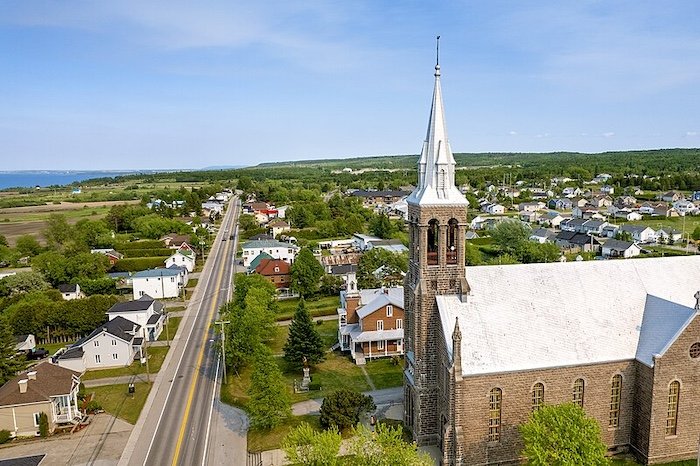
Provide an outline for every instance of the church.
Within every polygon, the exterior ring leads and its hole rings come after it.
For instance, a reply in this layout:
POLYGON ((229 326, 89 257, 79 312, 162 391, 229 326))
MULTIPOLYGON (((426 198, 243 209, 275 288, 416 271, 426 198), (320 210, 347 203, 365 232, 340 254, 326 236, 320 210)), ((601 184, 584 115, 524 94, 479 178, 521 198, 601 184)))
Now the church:
POLYGON ((697 457, 700 431, 700 256, 560 263, 465 267, 465 242, 468 202, 455 185, 455 162, 448 142, 438 63, 427 134, 418 163, 418 185, 408 198, 409 268, 404 282, 405 324, 404 419, 418 445, 435 445, 442 451, 442 465, 465 465, 518 464, 523 446, 518 426, 526 422, 531 412, 544 404, 578 403, 600 425, 603 440, 611 453, 629 451, 643 464, 656 464, 697 457))

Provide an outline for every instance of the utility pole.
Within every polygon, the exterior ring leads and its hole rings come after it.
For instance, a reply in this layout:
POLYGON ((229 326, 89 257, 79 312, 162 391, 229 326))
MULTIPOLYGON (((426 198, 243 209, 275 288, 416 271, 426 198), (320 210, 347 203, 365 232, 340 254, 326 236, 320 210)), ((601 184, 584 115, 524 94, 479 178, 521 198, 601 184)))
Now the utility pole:
POLYGON ((143 341, 144 349, 144 354, 146 362, 147 383, 150 383, 149 357, 147 349, 148 345, 148 339, 144 337, 144 343, 143 341))
POLYGON ((226 364, 225 353, 225 325, 230 323, 230 321, 215 321, 215 325, 221 325, 221 342, 222 340, 221 350, 223 366, 223 376, 224 384, 227 384, 226 364))

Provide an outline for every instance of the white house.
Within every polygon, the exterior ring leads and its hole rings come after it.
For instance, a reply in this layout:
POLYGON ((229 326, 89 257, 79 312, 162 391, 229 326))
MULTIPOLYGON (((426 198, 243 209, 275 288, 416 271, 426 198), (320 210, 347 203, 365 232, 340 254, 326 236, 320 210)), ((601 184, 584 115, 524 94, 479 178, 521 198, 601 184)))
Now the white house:
POLYGON ((614 217, 624 219, 628 221, 635 221, 642 220, 643 216, 639 212, 633 211, 629 209, 617 209, 614 214, 614 217))
POLYGON ((546 207, 545 203, 538 201, 536 202, 526 202, 518 204, 518 208, 520 212, 534 212, 542 210, 546 207))
POLYGON ((493 215, 500 215, 505 213, 505 208, 503 205, 496 203, 492 203, 486 202, 488 203, 484 203, 481 207, 481 210, 486 213, 493 215))
POLYGON ((698 210, 697 206, 691 201, 686 199, 676 201, 672 203, 673 207, 680 215, 686 215, 688 214, 693 215, 697 214, 698 210))
POLYGON ((610 195, 614 194, 614 187, 609 185, 605 185, 601 187, 600 191, 604 194, 610 195))
POLYGON ((65 351, 56 361, 59 366, 82 373, 86 370, 128 366, 138 357, 142 357, 142 349, 143 339, 139 325, 118 315, 94 330, 87 336, 79 340, 65 351))
POLYGON ((292 265, 299 248, 293 244, 274 240, 252 240, 242 244, 242 251, 243 265, 248 268, 251 261, 261 253, 264 252, 275 259, 280 259, 292 265))
POLYGON ((623 225, 620 229, 621 232, 625 232, 630 234, 635 242, 644 243, 651 243, 656 241, 656 231, 649 227, 644 225, 623 225))
POLYGON ((138 299, 144 295, 148 295, 154 298, 174 298, 179 296, 180 290, 181 272, 177 269, 160 268, 158 269, 153 269, 137 272, 132 275, 133 289, 133 293, 134 299, 138 299))
POLYGON ((657 241, 666 243, 680 241, 682 238, 682 232, 668 227, 662 227, 656 231, 657 241))
POLYGON ((139 325, 141 331, 140 336, 149 341, 156 341, 162 332, 165 321, 164 307, 162 303, 153 299, 149 295, 145 295, 136 300, 116 303, 107 311, 108 319, 110 320, 121 317, 139 325))
POLYGON ((274 238, 283 233, 290 230, 291 228, 289 224, 286 221, 279 218, 275 218, 270 221, 266 226, 268 230, 274 238))
POLYGON ((24 352, 26 353, 34 350, 36 346, 36 342, 34 334, 27 334, 23 335, 15 336, 15 352, 24 352))
POLYGON ((566 197, 571 198, 579 196, 581 196, 582 192, 580 188, 576 187, 567 187, 562 190, 562 194, 566 197))
POLYGON ((176 266, 181 266, 186 268, 189 273, 193 272, 195 268, 196 262, 196 255, 191 249, 185 248, 179 248, 174 254, 169 257, 164 261, 165 267, 176 266))
POLYGON ((641 252, 641 248, 632 242, 622 241, 613 239, 609 239, 602 245, 602 255, 605 257, 617 257, 628 258, 638 256, 641 252))
POLYGON ((62 284, 57 287, 61 295, 64 300, 71 300, 84 298, 85 294, 80 290, 80 286, 77 284, 62 284))
POLYGON ((207 211, 211 216, 211 213, 215 213, 219 215, 223 215, 224 208, 224 204, 215 200, 208 200, 202 203, 201 207, 203 211, 207 211))

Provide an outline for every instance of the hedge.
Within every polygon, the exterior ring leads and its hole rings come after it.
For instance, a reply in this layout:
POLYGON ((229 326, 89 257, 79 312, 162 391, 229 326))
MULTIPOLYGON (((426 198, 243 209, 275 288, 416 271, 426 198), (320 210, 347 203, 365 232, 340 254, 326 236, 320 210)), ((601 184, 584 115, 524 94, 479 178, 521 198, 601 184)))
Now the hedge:
POLYGON ((135 272, 160 267, 164 267, 164 261, 162 257, 147 257, 145 258, 133 258, 123 259, 117 262, 110 271, 114 272, 135 272))
POLYGON ((119 243, 114 246, 116 250, 123 253, 125 250, 138 249, 156 249, 165 247, 163 241, 157 240, 140 240, 142 241, 137 241, 125 243, 119 243))
POLYGON ((128 249, 123 251, 124 258, 154 257, 168 257, 176 251, 168 248, 161 248, 157 249, 128 249))

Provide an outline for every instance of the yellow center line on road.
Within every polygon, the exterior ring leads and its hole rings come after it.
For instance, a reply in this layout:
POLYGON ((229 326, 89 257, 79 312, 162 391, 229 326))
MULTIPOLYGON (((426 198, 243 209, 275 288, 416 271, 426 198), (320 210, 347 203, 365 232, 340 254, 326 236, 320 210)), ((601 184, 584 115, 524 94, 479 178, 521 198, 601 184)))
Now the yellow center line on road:
MULTIPOLYGON (((202 344, 195 367, 194 377, 189 391, 184 415, 174 453, 172 465, 176 466, 178 462, 181 449, 190 412, 196 386, 198 381, 201 364, 203 359, 206 342, 208 338, 208 332, 205 331, 202 344)), ((219 275, 216 284, 216 291, 220 290, 220 286, 224 275, 224 270, 230 242, 226 241, 224 248, 224 258, 219 269, 219 275)), ((213 299, 211 308, 207 317, 207 322, 210 322, 217 307, 217 300, 213 299)))

